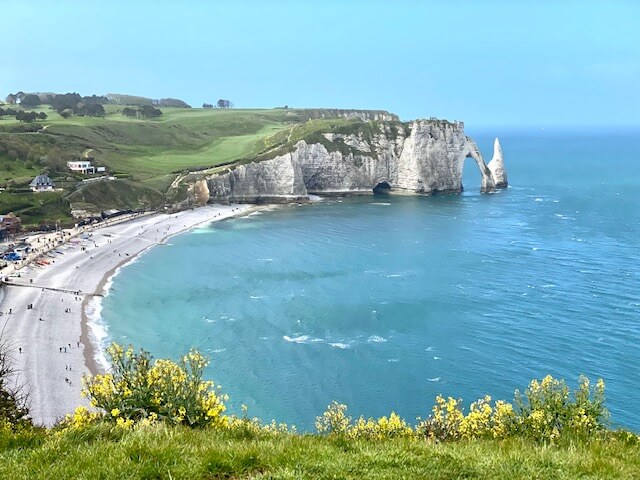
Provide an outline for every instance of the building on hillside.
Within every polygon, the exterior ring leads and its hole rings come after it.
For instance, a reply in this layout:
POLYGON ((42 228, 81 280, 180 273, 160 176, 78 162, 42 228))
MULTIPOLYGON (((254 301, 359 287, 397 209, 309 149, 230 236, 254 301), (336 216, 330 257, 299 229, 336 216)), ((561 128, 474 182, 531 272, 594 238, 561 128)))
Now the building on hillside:
POLYGON ((96 168, 92 165, 90 161, 86 160, 81 161, 68 161, 67 164, 68 168, 72 171, 84 174, 93 174, 96 172, 96 168))
POLYGON ((39 175, 35 177, 29 185, 34 193, 35 192, 51 191, 54 189, 55 185, 49 176, 42 174, 44 175, 39 175))
POLYGON ((16 234, 20 232, 21 228, 21 218, 17 216, 11 212, 5 215, 0 215, 0 229, 4 230, 5 234, 16 234))

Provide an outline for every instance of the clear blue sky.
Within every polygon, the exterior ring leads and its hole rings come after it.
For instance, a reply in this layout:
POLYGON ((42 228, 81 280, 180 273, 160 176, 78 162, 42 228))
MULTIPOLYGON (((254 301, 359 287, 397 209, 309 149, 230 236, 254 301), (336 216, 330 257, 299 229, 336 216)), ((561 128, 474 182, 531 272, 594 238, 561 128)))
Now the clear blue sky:
POLYGON ((17 91, 76 91, 82 94, 129 93, 157 98, 178 97, 196 106, 222 98, 231 99, 237 107, 269 107, 287 104, 296 107, 382 108, 398 113, 404 119, 434 116, 465 121, 468 126, 640 125, 640 0, 616 1, 332 1, 179 1, 15 1, 3 1, 2 39, 0 43, 0 96, 17 91))

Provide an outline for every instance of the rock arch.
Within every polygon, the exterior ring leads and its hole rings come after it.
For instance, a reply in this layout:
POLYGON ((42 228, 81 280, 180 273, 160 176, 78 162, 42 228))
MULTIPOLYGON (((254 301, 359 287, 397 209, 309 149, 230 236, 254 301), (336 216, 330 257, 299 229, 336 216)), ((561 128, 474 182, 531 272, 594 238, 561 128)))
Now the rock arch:
POLYGON ((474 159, 477 165, 481 175, 481 192, 490 192, 499 188, 503 188, 507 186, 507 181, 506 174, 503 163, 501 147, 498 138, 495 139, 494 146, 494 155, 489 165, 486 164, 477 146, 473 140, 467 137, 467 149, 465 157, 474 159))

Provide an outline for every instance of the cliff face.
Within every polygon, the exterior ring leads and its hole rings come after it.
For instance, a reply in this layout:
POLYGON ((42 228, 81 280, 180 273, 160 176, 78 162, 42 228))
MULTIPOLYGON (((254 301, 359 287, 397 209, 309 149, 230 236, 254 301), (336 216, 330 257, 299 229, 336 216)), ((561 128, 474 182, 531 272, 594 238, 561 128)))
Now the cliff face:
MULTIPOLYGON (((466 157, 474 160, 481 173, 481 188, 484 192, 508 186, 499 140, 495 140, 493 160, 487 165, 473 140, 464 135, 464 124, 435 120, 419 120, 406 125, 393 121, 382 121, 375 124, 377 129, 373 134, 360 131, 348 134, 324 133, 322 141, 310 144, 303 140, 296 143, 292 151, 269 160, 241 165, 224 173, 205 178, 210 202, 279 202, 298 201, 312 194, 372 193, 376 188, 383 188, 392 193, 431 194, 437 192, 460 192, 462 188, 462 173, 466 157)), ((201 184, 199 192, 206 188, 201 184)))

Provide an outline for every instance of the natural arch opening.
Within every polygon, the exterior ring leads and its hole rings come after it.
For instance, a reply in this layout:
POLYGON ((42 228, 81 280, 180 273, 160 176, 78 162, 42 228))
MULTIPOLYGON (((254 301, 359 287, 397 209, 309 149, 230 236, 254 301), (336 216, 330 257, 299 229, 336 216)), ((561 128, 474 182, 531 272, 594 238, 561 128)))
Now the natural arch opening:
POLYGON ((385 181, 378 183, 373 189, 374 196, 375 195, 387 195, 390 193, 391 189, 390 185, 385 181))
POLYGON ((464 195, 474 195, 479 194, 482 189, 482 176, 475 159, 469 156, 464 161, 461 179, 461 190, 464 195))

